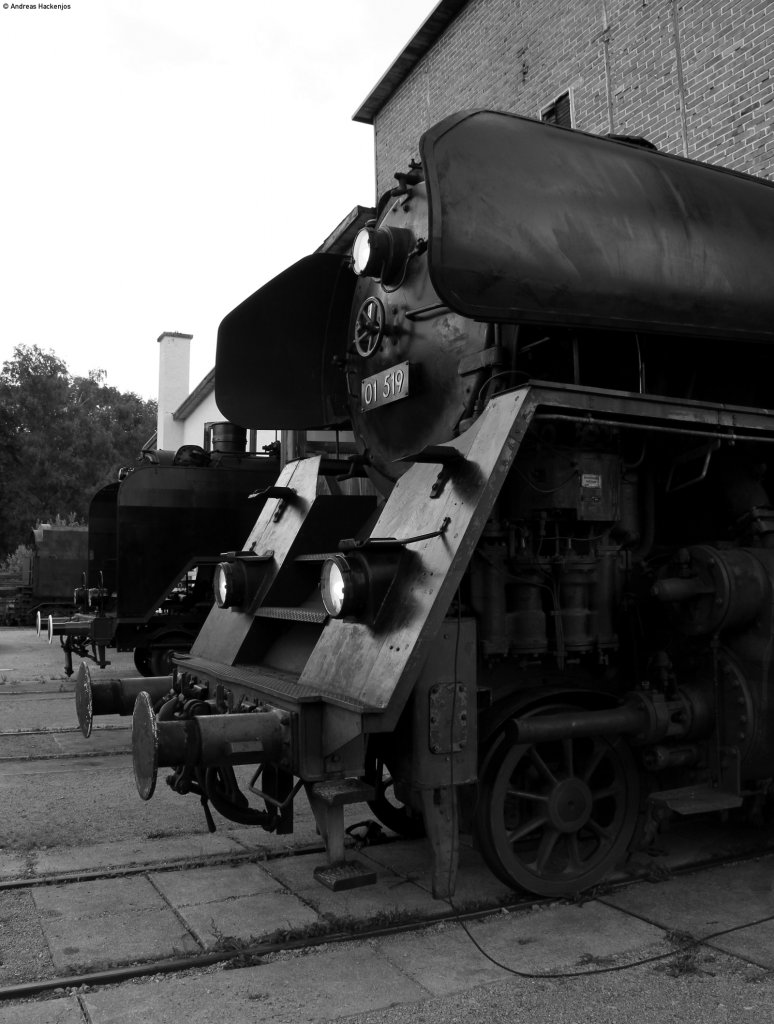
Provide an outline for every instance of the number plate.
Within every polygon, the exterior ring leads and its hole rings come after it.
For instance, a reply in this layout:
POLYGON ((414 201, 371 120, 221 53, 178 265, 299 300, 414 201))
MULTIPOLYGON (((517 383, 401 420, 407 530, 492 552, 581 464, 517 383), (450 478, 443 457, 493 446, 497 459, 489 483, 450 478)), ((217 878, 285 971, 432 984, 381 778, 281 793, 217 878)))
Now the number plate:
POLYGON ((401 362, 361 381, 361 408, 364 412, 409 396, 409 362, 401 362))

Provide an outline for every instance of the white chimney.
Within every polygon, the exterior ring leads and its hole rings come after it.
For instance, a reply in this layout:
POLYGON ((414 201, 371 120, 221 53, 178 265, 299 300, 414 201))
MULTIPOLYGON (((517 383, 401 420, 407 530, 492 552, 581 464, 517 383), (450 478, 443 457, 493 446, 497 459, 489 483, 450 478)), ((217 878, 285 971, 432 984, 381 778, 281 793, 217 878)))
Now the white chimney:
POLYGON ((157 445, 159 449, 177 450, 183 442, 183 423, 173 420, 173 414, 189 395, 190 387, 189 379, 190 367, 190 343, 193 336, 176 332, 164 332, 157 340, 160 345, 157 432, 157 445))

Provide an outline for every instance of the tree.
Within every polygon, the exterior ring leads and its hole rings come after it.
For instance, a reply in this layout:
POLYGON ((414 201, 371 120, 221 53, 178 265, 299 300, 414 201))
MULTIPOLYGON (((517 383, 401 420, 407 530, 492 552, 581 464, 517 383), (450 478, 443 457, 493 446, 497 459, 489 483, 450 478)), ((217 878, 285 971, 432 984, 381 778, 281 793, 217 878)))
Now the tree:
POLYGON ((72 377, 62 359, 33 345, 15 347, 13 359, 4 363, 0 377, 0 559, 26 541, 35 521, 51 521, 58 516, 86 521, 90 499, 98 488, 115 479, 119 468, 135 461, 140 449, 155 430, 156 403, 105 385, 105 371, 92 370, 87 377, 72 377))

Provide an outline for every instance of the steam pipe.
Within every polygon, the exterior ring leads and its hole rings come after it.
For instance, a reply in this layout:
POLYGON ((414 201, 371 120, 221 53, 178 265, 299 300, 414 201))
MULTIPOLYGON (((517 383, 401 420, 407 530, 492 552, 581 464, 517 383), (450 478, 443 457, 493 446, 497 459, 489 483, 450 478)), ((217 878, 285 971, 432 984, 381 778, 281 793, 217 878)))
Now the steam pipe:
POLYGON ((713 725, 714 713, 706 692, 688 687, 680 689, 675 699, 667 700, 661 693, 635 692, 630 694, 625 704, 615 708, 596 710, 575 709, 555 714, 536 715, 510 721, 506 727, 509 739, 512 743, 531 744, 581 737, 629 735, 638 744, 653 744, 665 739, 694 738, 706 735, 713 725))
POLYGON ((594 711, 579 709, 555 714, 537 715, 511 721, 507 729, 513 743, 530 744, 573 738, 603 735, 641 734, 649 727, 651 717, 643 705, 628 704, 621 707, 594 711))

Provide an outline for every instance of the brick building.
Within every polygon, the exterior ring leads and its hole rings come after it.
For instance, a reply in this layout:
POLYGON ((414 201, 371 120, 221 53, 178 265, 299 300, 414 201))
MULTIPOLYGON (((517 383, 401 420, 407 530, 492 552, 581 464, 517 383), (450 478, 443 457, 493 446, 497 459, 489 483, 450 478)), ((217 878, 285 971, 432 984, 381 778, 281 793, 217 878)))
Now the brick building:
POLYGON ((377 195, 392 185, 392 175, 417 156, 417 139, 426 128, 456 110, 487 107, 571 125, 587 132, 645 136, 662 150, 766 177, 774 177, 774 6, 766 0, 524 0, 441 0, 356 112, 353 119, 374 125, 377 195))

